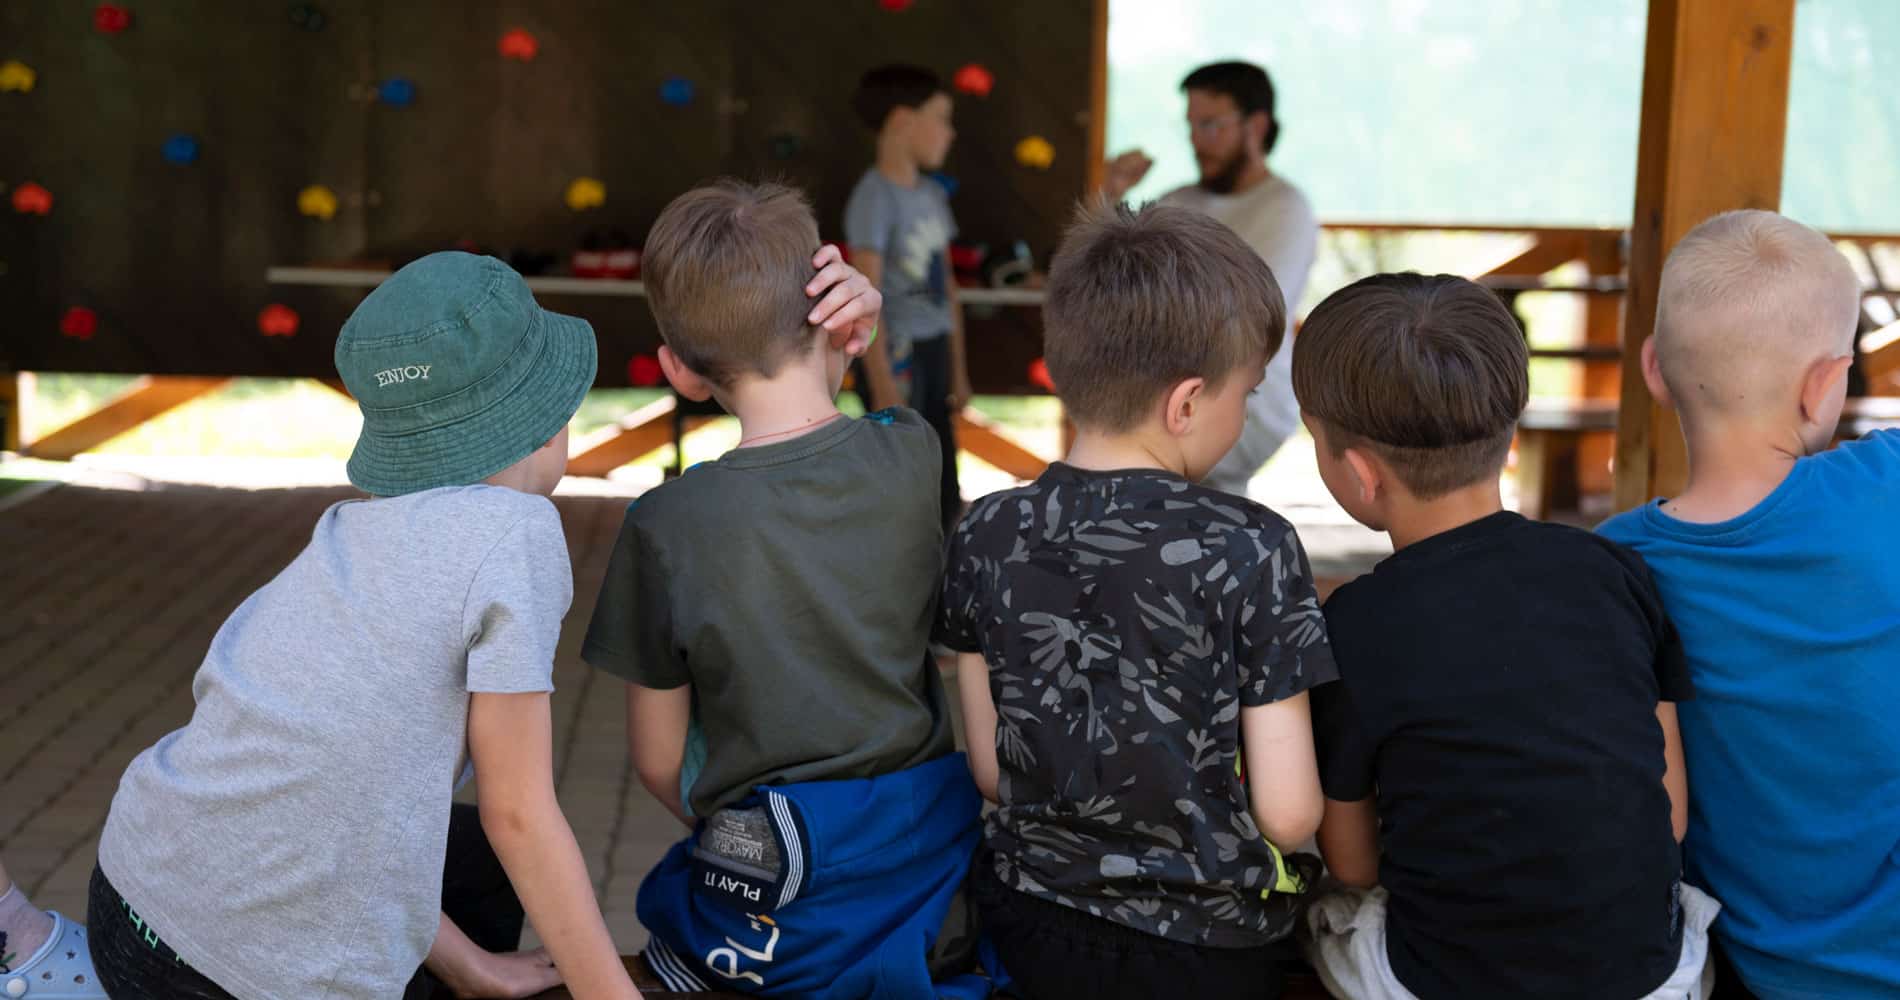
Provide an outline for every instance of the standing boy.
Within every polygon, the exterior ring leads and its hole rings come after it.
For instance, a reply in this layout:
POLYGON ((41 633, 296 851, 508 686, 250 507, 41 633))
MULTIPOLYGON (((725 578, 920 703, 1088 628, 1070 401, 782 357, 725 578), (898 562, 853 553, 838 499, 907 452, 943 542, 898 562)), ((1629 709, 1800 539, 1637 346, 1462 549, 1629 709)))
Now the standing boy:
POLYGON ((1689 459, 1685 490, 1606 522, 1600 531, 1644 554, 1682 635, 1698 698, 1681 709, 1683 741, 1693 782, 1687 870, 1724 901, 1714 933, 1750 990, 1765 998, 1872 998, 1900 996, 1900 635, 1900 434, 1886 430, 1829 451, 1841 411, 1859 311, 1860 285, 1845 258, 1818 232, 1769 211, 1736 211, 1711 218, 1682 238, 1664 265, 1655 335, 1643 345, 1644 375, 1653 396, 1679 413, 1689 459))
POLYGON ((973 880, 985 925, 1020 992, 1028 998, 1277 997, 1297 902, 1314 870, 1283 854, 1312 836, 1322 809, 1305 691, 1335 674, 1304 551, 1290 524, 1263 506, 1196 484, 1241 435, 1246 402, 1283 333, 1284 305, 1270 270, 1234 233, 1205 216, 1173 207, 1087 211, 1067 233, 1051 273, 1045 319, 1047 363, 1078 433, 1072 450, 1034 483, 979 500, 955 534, 937 638, 959 653, 958 680, 971 764, 983 793, 997 803, 973 880))
MULTIPOLYGON (((917 414, 901 409, 848 420, 834 405, 847 358, 810 325, 806 262, 818 246, 817 224, 801 195, 783 187, 726 182, 682 194, 662 212, 646 242, 645 281, 662 338, 661 365, 674 388, 691 400, 717 399, 742 424, 739 447, 648 493, 628 511, 582 652, 588 662, 626 680, 632 763, 647 789, 695 828, 646 876, 637 909, 652 938, 647 956, 669 986, 819 998, 907 998, 932 995, 933 950, 969 867, 981 804, 952 738, 941 682, 926 649, 942 562, 935 440, 917 414), (705 761, 682 804, 679 789, 690 718, 704 731, 705 761)), ((861 277, 849 287, 876 295, 861 277)))
POLYGON ((862 78, 853 104, 862 122, 876 134, 876 162, 864 173, 847 202, 844 224, 852 262, 883 292, 886 336, 867 353, 861 374, 869 384, 869 410, 909 403, 936 433, 940 447, 940 503, 944 531, 953 527, 962 509, 953 418, 971 400, 961 321, 949 255, 949 242, 958 233, 944 188, 924 175, 942 167, 956 133, 951 123, 952 100, 934 73, 916 66, 892 65, 871 70, 862 78), (892 364, 908 359, 910 388, 908 400, 898 399, 892 364))
POLYGON ((1706 930, 1717 906, 1697 889, 1679 883, 1686 798, 1674 703, 1691 695, 1680 646, 1641 558, 1619 546, 1575 528, 1529 521, 1502 508, 1498 479, 1528 393, 1528 350, 1516 322, 1493 293, 1458 277, 1386 273, 1361 280, 1332 295, 1311 313, 1295 345, 1292 376, 1328 490, 1358 522, 1390 534, 1396 554, 1330 596, 1325 608, 1340 680, 1314 692, 1314 720, 1327 805, 1318 843, 1333 875, 1358 891, 1320 898, 1311 912, 1314 964, 1333 992, 1360 1000, 1522 997, 1624 1000, 1702 996, 1706 930))

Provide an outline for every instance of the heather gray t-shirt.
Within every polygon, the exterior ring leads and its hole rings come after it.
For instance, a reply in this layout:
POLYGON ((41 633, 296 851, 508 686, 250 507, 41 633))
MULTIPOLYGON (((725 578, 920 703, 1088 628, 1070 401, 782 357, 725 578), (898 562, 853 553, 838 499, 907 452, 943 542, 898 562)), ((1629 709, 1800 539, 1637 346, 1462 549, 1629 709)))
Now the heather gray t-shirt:
POLYGON ((791 441, 735 450, 647 493, 627 513, 582 650, 586 662, 642 687, 671 690, 690 683, 707 746, 706 761, 689 795, 693 815, 707 817, 765 785, 875 777, 924 763, 953 751, 941 680, 926 652, 944 563, 938 492, 939 454, 934 434, 915 412, 895 408, 857 420, 840 420, 791 441))
POLYGON ((882 259, 883 326, 901 343, 931 340, 947 335, 952 326, 950 283, 953 279, 947 254, 949 242, 958 232, 942 185, 921 176, 915 186, 905 187, 893 182, 874 168, 867 170, 854 189, 846 205, 844 223, 846 238, 850 246, 876 251, 882 259))
POLYGON ((549 692, 554 650, 573 590, 560 516, 546 498, 497 487, 471 486, 334 505, 320 518, 308 547, 275 579, 247 599, 220 628, 193 683, 193 719, 136 758, 121 780, 100 844, 100 865, 125 900, 185 961, 242 1000, 379 1000, 399 996, 436 937, 451 798, 467 760, 466 732, 470 692, 549 692))

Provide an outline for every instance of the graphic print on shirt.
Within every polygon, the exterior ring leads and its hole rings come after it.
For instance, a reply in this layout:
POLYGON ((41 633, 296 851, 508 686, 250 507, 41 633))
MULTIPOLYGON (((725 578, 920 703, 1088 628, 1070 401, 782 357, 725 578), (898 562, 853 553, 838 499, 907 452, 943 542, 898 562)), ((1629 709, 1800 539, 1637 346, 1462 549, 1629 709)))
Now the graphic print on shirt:
POLYGON ((941 217, 934 215, 915 219, 908 231, 899 235, 895 248, 896 263, 902 272, 916 284, 917 290, 912 294, 926 299, 934 306, 941 306, 947 301, 948 277, 946 250, 949 237, 948 227, 941 217))
POLYGON ((773 962, 781 931, 770 916, 747 914, 750 930, 764 934, 769 926, 769 934, 760 948, 753 948, 730 937, 725 937, 726 947, 711 949, 705 957, 705 964, 709 970, 727 979, 748 981, 762 988, 766 985, 760 972, 740 970, 740 956, 768 965, 773 962))

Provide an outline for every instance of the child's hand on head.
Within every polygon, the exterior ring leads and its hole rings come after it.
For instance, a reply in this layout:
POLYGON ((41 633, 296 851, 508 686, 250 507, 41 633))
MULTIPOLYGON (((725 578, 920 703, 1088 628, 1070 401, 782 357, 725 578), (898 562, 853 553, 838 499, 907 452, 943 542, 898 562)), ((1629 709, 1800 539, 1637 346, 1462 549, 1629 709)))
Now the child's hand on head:
POLYGON ((810 324, 822 327, 829 335, 830 346, 855 357, 864 353, 874 339, 881 310, 882 295, 865 276, 844 261, 837 247, 825 244, 814 257, 812 263, 818 272, 805 288, 806 294, 818 300, 806 319, 810 324))

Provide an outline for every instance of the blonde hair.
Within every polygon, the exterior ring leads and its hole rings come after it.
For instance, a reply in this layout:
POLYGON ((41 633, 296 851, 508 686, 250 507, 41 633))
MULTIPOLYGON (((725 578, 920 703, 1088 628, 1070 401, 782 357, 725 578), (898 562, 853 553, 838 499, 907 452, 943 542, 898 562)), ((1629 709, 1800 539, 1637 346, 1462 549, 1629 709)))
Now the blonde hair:
POLYGON ((1860 282, 1845 258, 1822 233, 1772 211, 1736 210, 1712 217, 1691 230, 1670 253, 1662 272, 1655 337, 1658 366, 1678 405, 1692 412, 1723 414, 1751 412, 1793 391, 1815 361, 1850 355, 1859 317, 1860 282))

